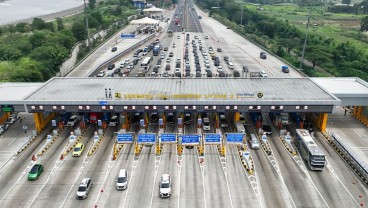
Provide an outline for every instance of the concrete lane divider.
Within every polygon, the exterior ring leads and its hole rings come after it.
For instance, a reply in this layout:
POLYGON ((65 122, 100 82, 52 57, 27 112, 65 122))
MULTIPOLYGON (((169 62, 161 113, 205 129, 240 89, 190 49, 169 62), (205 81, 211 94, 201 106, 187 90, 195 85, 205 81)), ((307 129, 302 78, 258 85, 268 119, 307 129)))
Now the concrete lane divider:
POLYGON ((37 153, 37 157, 39 157, 43 155, 55 141, 57 138, 58 137, 53 136, 55 137, 52 137, 51 141, 47 142, 47 144, 45 144, 41 151, 42 152, 37 153))
POLYGON ((95 142, 92 144, 93 146, 91 150, 89 151, 88 155, 89 157, 93 156, 93 155, 100 145, 101 143, 104 139, 104 134, 102 137, 101 135, 97 142, 95 142))

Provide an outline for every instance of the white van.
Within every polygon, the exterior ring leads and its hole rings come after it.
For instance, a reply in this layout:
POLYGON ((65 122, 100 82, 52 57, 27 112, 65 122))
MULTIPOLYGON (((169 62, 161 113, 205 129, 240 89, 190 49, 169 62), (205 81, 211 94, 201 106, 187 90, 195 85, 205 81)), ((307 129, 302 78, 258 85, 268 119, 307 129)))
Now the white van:
POLYGON ((220 121, 221 125, 222 128, 227 127, 228 127, 228 123, 226 118, 225 115, 222 114, 218 117, 220 117, 220 121))
POLYGON ((109 126, 117 126, 118 116, 115 115, 111 117, 109 122, 109 126))
POLYGON ((229 62, 228 64, 228 68, 232 70, 234 69, 234 66, 232 62, 229 62))
POLYGON ((250 142, 251 148, 257 150, 255 149, 259 149, 260 145, 258 140, 255 134, 250 134, 250 142))
POLYGON ((121 169, 119 172, 118 179, 117 177, 116 184, 116 189, 118 190, 122 190, 127 189, 128 183, 128 173, 126 169, 121 169))

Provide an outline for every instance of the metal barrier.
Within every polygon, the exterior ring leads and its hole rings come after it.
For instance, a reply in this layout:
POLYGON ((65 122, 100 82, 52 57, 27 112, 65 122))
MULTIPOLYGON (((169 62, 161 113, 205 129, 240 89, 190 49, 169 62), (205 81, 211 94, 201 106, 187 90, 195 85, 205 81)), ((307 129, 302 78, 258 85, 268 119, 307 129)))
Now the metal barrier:
POLYGON ((332 137, 331 144, 337 151, 340 155, 349 165, 352 169, 358 176, 363 182, 367 187, 368 185, 368 163, 364 160, 355 152, 347 145, 344 142, 342 137, 333 132, 332 137))

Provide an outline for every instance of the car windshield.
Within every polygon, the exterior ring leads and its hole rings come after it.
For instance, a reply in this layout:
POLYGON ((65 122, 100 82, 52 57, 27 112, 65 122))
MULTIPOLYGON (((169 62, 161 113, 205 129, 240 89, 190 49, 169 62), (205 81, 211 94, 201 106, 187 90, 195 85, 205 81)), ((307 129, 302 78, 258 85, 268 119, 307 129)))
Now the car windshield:
POLYGON ((258 141, 255 139, 253 139, 252 142, 254 144, 258 144, 258 141))
POLYGON ((169 188, 169 186, 170 188, 169 183, 162 183, 161 186, 161 188, 169 188))
POLYGON ((82 149, 80 147, 76 147, 75 146, 74 151, 80 151, 82 149))
POLYGON ((38 172, 38 167, 40 166, 33 166, 33 167, 30 172, 32 174, 34 174, 38 172))
POLYGON ((118 179, 118 183, 122 183, 126 182, 126 177, 119 177, 118 179))
POLYGON ((80 186, 78 189, 79 192, 83 192, 86 191, 86 187, 84 186, 80 186))

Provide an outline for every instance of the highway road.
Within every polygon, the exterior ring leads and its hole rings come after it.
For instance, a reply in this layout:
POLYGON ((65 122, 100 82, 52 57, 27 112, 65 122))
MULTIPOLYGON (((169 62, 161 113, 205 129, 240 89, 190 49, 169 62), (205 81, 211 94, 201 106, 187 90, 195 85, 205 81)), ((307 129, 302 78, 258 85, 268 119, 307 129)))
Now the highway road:
MULTIPOLYGON (((235 145, 227 144, 224 158, 220 155, 216 145, 205 145, 203 162, 197 148, 185 148, 179 157, 176 144, 163 144, 161 155, 156 155, 156 146, 142 146, 142 151, 137 157, 134 153, 134 144, 124 144, 121 152, 116 161, 112 160, 114 133, 118 131, 119 127, 109 127, 101 144, 92 157, 87 157, 88 150, 93 143, 94 126, 89 126, 80 141, 85 144, 85 150, 81 157, 72 157, 69 152, 62 162, 60 156, 69 140, 69 136, 73 128, 66 127, 47 151, 36 162, 45 165, 45 170, 37 181, 27 181, 27 175, 33 163, 30 158, 40 150, 46 142, 45 135, 28 147, 23 153, 0 172, 0 207, 14 208, 19 207, 92 207, 96 204, 100 207, 209 207, 333 207, 341 208, 358 207, 360 202, 367 202, 366 198, 368 191, 318 132, 315 133, 315 140, 325 154, 328 162, 324 171, 310 171, 298 155, 293 156, 286 150, 279 137, 279 130, 274 127, 272 135, 267 137, 273 154, 269 155, 261 148, 257 150, 250 150, 255 166, 254 174, 249 174, 240 161, 238 149, 235 145), (86 200, 75 200, 76 191, 81 180, 86 177, 91 177, 93 187, 86 200), (159 184, 163 173, 170 174, 172 181, 172 194, 170 198, 159 198, 159 184), (128 169, 128 189, 120 191, 116 190, 116 179, 120 169, 128 169), (359 198, 359 194, 363 194, 363 199, 359 198)), ((235 69, 241 71, 242 66, 247 66, 251 72, 267 71, 269 77, 301 77, 296 71, 292 70, 287 74, 281 72, 281 67, 285 63, 268 54, 266 60, 258 58, 261 49, 210 17, 189 2, 189 6, 178 6, 176 10, 171 12, 172 20, 181 9, 183 19, 182 24, 185 34, 171 21, 167 28, 153 39, 139 48, 143 48, 158 38, 163 48, 167 47, 158 75, 164 73, 166 64, 170 64, 169 76, 174 74, 176 60, 180 58, 180 73, 185 76, 185 67, 184 56, 187 41, 190 71, 191 76, 182 79, 195 78, 196 71, 192 40, 200 47, 200 39, 203 49, 209 57, 209 47, 213 47, 215 55, 219 57, 221 65, 225 74, 232 75, 233 71, 226 64, 223 57, 227 56, 234 63, 235 69), (165 63, 170 52, 174 54, 169 63, 165 63), (170 38, 166 32, 171 29, 174 33, 170 38), (223 52, 218 52, 216 48, 221 48, 223 52), (189 33, 189 42, 185 39, 189 33), (198 19, 198 15, 202 15, 202 19, 198 19)), ((338 108, 337 113, 330 116, 328 127, 331 131, 338 131, 350 138, 348 142, 362 155, 366 155, 366 141, 367 129, 349 115, 344 116, 338 108)), ((19 125, 15 125, 4 134, 4 143, 0 145, 0 151, 6 153, 8 145, 13 151, 23 143, 12 138, 24 140, 22 130, 19 125)), ((70 75, 86 76, 92 69, 86 61, 70 75)), ((95 54, 103 54, 100 61, 106 60, 113 55, 110 49, 112 45, 110 41, 95 54)), ((193 124, 184 126, 184 134, 195 134, 197 118, 193 115, 193 124)), ((207 76, 205 69, 205 56, 198 50, 202 78, 207 76)), ((146 56, 152 56, 151 67, 145 75, 152 74, 153 67, 162 56, 153 56, 151 52, 146 56)), ((115 62, 117 66, 126 59, 133 59, 134 50, 115 62)), ((209 64, 215 78, 220 74, 210 57, 209 64)), ((159 127, 157 123, 148 125, 148 132, 158 133, 159 127)), ((141 60, 128 76, 135 77, 140 70, 141 60)), ((215 117, 209 113, 211 132, 215 132, 215 117)), ((165 132, 177 132, 177 124, 166 126, 165 132)), ((141 127, 133 124, 129 131, 138 133, 141 127)), ((251 125, 246 125, 246 134, 255 133, 251 125)), ((222 129, 223 133, 234 131, 230 128, 222 129)), ((232 127, 232 118, 229 114, 228 118, 232 127)), ((134 28, 130 25, 125 31, 134 28)), ((50 127, 46 133, 52 132, 50 127)))

